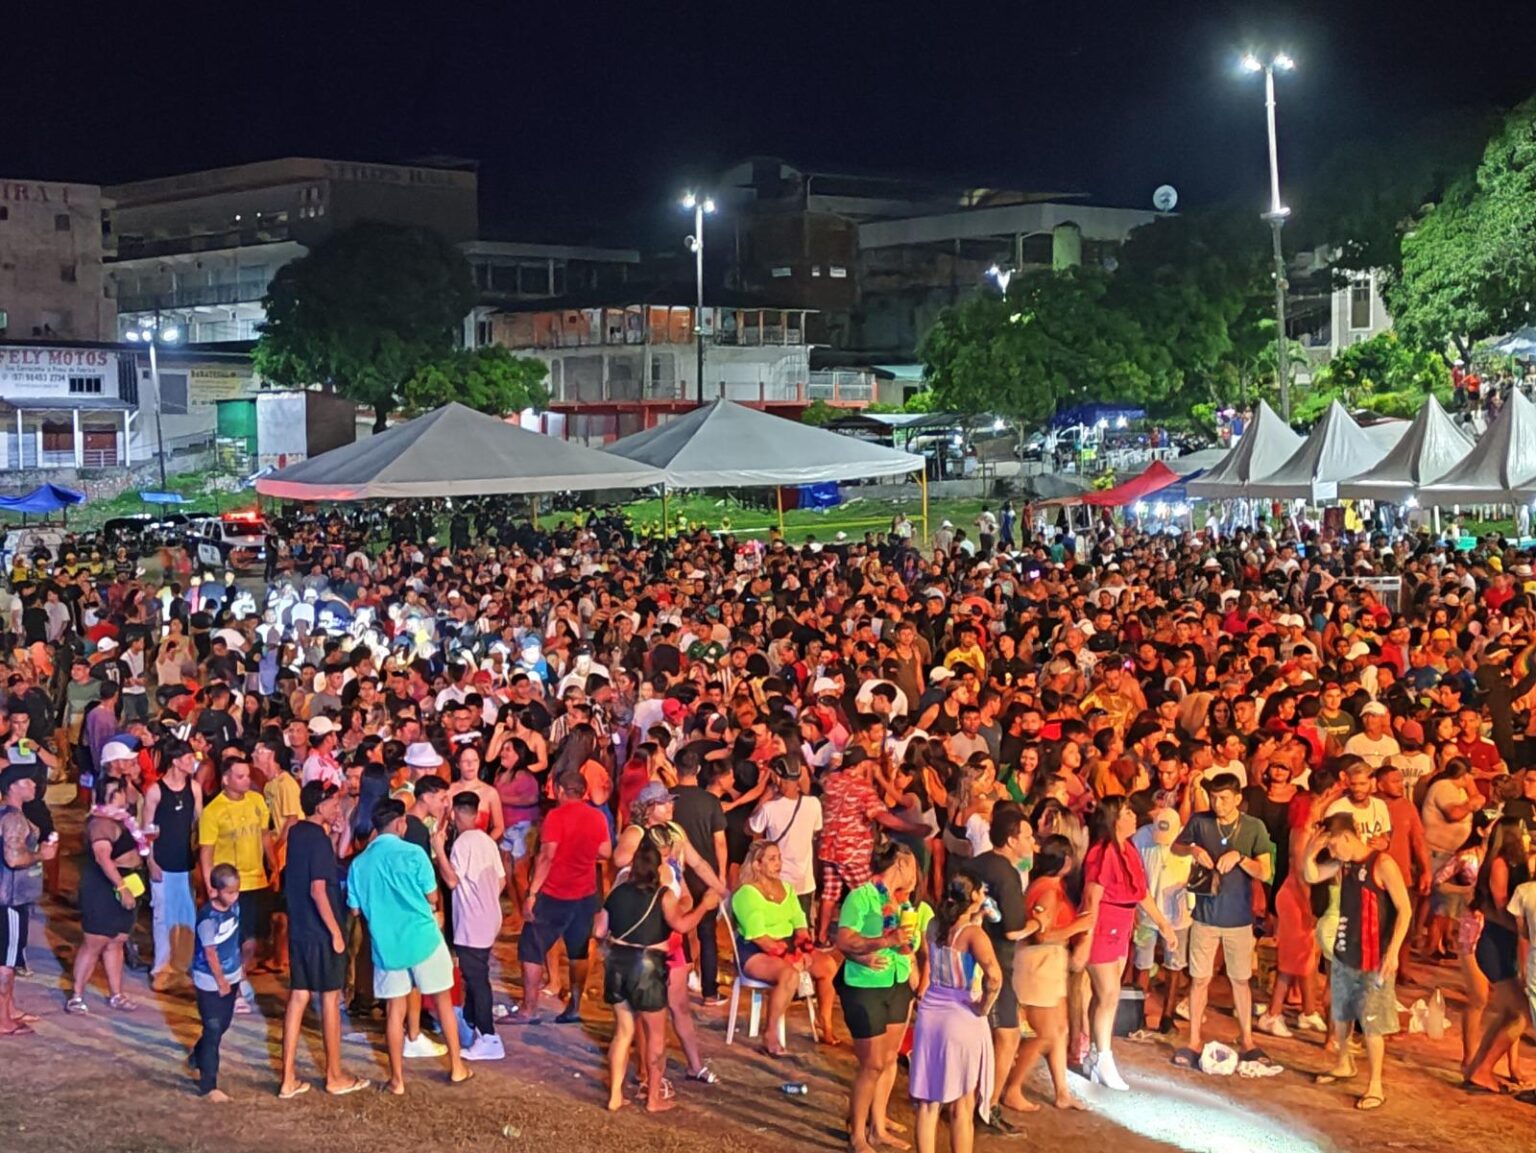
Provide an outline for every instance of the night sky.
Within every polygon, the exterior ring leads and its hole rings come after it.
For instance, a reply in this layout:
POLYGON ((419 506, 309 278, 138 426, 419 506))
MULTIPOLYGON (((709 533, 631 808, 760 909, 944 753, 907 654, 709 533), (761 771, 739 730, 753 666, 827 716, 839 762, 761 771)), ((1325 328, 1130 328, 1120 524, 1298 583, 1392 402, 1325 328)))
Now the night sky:
POLYGON ((385 162, 443 153, 480 159, 486 229, 531 240, 622 232, 660 215, 691 175, 749 154, 779 155, 810 166, 924 173, 986 185, 1089 192, 1100 203, 1147 207, 1157 184, 1174 183, 1185 207, 1242 194, 1264 199, 1266 172, 1261 81, 1237 74, 1233 61, 1247 45, 1288 49, 1300 67, 1280 82, 1282 173, 1291 182, 1351 140, 1408 132, 1425 117, 1460 108, 1511 104, 1536 90, 1536 19, 1528 6, 1511 3, 1229 3, 1201 0, 1172 3, 851 3, 835 0, 695 5, 546 0, 356 4, 310 0, 309 4, 92 6, 65 20, 48 5, 19 5, 7 14, 6 108, 0 127, 3 176, 108 182, 292 154, 385 162))

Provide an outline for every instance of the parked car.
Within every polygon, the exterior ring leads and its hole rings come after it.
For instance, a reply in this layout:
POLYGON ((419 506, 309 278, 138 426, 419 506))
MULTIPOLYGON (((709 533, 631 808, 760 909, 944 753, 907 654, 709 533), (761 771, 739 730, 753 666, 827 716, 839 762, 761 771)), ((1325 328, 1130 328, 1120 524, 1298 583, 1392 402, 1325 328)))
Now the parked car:
POLYGON ((194 517, 185 528, 184 541, 196 563, 204 567, 237 570, 260 567, 265 564, 267 524, 258 512, 231 512, 220 516, 194 517))

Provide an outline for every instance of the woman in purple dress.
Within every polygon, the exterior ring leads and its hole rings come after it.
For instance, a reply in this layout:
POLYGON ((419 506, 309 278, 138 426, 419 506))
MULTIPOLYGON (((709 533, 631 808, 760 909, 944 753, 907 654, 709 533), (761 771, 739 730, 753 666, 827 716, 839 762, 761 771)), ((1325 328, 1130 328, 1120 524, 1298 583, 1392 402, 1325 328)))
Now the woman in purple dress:
POLYGON ((992 1095, 994 1074, 993 1045, 987 1016, 1001 991, 1003 976, 991 944, 980 924, 987 889, 963 874, 948 882, 919 956, 919 994, 910 1060, 910 1092, 916 1108, 916 1142, 918 1153, 935 1153, 940 1110, 947 1112, 951 1153, 971 1153, 974 1140, 974 1117, 979 1106, 985 1119, 992 1095))

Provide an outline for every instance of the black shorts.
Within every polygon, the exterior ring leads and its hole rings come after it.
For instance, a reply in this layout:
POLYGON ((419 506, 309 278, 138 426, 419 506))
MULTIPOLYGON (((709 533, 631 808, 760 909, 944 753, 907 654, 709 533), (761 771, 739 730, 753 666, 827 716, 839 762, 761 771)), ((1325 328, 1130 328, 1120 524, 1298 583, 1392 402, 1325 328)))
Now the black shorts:
POLYGON ((532 920, 525 925, 519 940, 518 956, 521 963, 542 965, 557 941, 564 941, 568 958, 573 961, 586 960, 589 954, 593 924, 598 906, 597 894, 571 900, 563 900, 540 893, 535 900, 532 920))
MULTIPOLYGON (((1020 1025, 1020 1006, 1011 979, 1005 979, 997 999, 988 1016, 989 1025, 993 1029, 1018 1029, 1020 1025)), ((1011 966, 1003 971, 1011 973, 1011 966)))
POLYGON ((604 1002, 610 1005, 624 1004, 635 1013, 659 1012, 666 1009, 668 999, 667 954, 656 949, 615 946, 609 950, 604 969, 604 1002))
POLYGON ((241 891, 239 901, 240 937, 241 943, 265 937, 270 932, 273 894, 269 889, 241 891))
POLYGON ((314 994, 337 992, 345 987, 347 973, 347 952, 338 954, 332 949, 329 941, 289 941, 290 971, 290 988, 295 991, 306 991, 314 994))
POLYGON ((891 1026, 904 1024, 913 999, 912 987, 906 982, 898 982, 892 986, 875 988, 850 986, 845 983, 841 968, 835 980, 835 985, 843 1011, 845 1022, 854 1039, 869 1039, 883 1035, 891 1026))
POLYGON ((0 905, 0 968, 14 969, 23 963, 25 949, 28 942, 28 930, 31 905, 16 906, 0 905))

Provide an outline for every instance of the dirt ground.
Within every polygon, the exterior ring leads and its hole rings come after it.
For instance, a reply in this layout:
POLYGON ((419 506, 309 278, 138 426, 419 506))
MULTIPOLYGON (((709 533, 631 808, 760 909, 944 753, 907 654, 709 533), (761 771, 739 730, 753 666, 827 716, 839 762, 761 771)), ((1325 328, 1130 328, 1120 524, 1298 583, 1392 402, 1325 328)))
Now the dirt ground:
MULTIPOLYGON (((289 1103, 275 1099, 283 993, 274 977, 257 977, 260 1014, 236 1019, 224 1042, 222 1084, 235 1101, 218 1107, 198 1100, 183 1059, 198 1030, 189 994, 151 994, 141 973, 129 974, 126 986, 142 1007, 129 1015, 108 1010, 99 973, 86 1018, 63 1014, 67 970, 78 938, 78 920, 68 904, 49 902, 35 912, 29 956, 34 975, 18 979, 18 1000, 41 1018, 34 1037, 0 1040, 0 1153, 242 1153, 259 1150, 391 1153, 423 1150, 653 1150, 659 1153, 732 1153, 772 1149, 839 1149, 851 1059, 848 1048, 813 1050, 800 1006, 789 1019, 793 1066, 769 1061, 743 1035, 725 1047, 725 1009, 697 1009, 705 1055, 723 1080, 715 1088, 686 1083, 673 1063, 679 1108, 655 1120, 631 1107, 614 1116, 606 1113, 602 1057, 612 1020, 596 996, 586 999, 583 1026, 503 1027, 506 1061, 477 1064, 473 1081, 461 1088, 448 1085, 445 1060, 408 1063, 408 1095, 401 1100, 369 1092, 333 1100, 317 1090, 289 1103), (809 1083, 807 1097, 784 1096, 778 1086, 791 1078, 809 1083)), ((1124 1153, 1172 1149, 1206 1153, 1363 1153, 1386 1149, 1430 1153, 1536 1149, 1535 1112, 1509 1098, 1467 1094, 1457 1087, 1455 1030, 1440 1043, 1405 1034, 1390 1043, 1386 1107, 1370 1115, 1356 1113, 1349 1087, 1317 1087, 1310 1075, 1325 1067, 1318 1036, 1263 1042, 1287 1072, 1262 1081, 1212 1077, 1172 1069, 1168 1044, 1124 1042, 1116 1048, 1132 1092, 1119 1094, 1075 1081, 1090 1112, 1070 1115, 1048 1109, 1020 1119, 1030 1146, 1076 1144, 1124 1153)), ((348 1069, 381 1081, 385 1074, 382 1032, 375 1023, 344 1021, 348 1069)), ((1457 1015, 1461 1000, 1454 968, 1421 969, 1431 981, 1399 990, 1408 1004, 1438 980, 1457 1015)), ((318 1077, 319 1035, 312 1031, 301 1054, 301 1074, 318 1077)), ((1210 1013, 1210 1034, 1219 1040, 1236 1036, 1228 1009, 1210 1013)), ((503 976, 516 975, 511 936, 497 948, 503 976)), ((1003 1150, 1025 1142, 981 1136, 977 1148, 1003 1150)), ((910 1124, 902 1078, 896 1115, 910 1124)), ((78 821, 64 821, 66 851, 78 821)), ((498 975, 498 996, 516 994, 498 975)))

